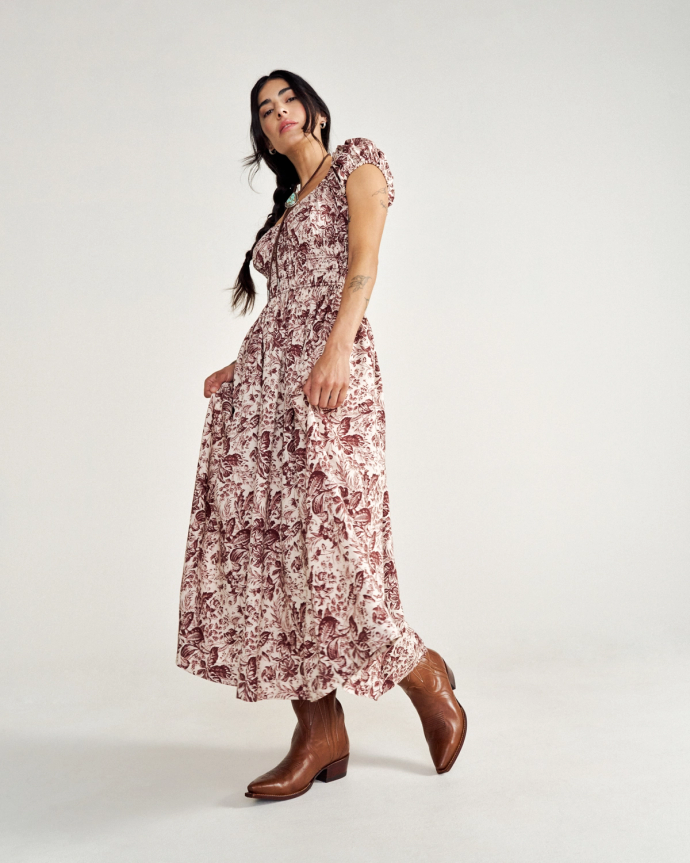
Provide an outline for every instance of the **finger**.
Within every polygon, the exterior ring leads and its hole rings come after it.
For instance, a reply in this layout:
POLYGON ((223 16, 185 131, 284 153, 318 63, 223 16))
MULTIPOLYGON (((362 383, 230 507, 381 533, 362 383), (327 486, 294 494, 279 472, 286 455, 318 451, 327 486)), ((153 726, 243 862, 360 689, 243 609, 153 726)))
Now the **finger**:
POLYGON ((314 407, 319 405, 322 393, 322 389, 320 385, 312 383, 311 391, 309 398, 310 404, 314 407))
POLYGON ((335 388, 331 390, 327 405, 327 410, 334 410, 337 406, 338 397, 339 393, 339 388, 335 388))
POLYGON ((328 408, 331 395, 331 390, 329 386, 321 391, 321 397, 319 401, 319 406, 324 409, 328 408))
POLYGON ((338 395, 337 403, 336 404, 336 408, 339 408, 344 402, 346 398, 348 389, 347 387, 343 387, 340 391, 338 395))

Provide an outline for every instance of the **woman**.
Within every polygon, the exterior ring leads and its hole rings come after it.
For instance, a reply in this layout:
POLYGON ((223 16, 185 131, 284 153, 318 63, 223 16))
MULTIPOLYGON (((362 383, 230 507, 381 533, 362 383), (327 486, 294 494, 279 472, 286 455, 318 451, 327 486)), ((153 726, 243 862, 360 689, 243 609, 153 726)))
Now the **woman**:
POLYGON ((454 677, 439 654, 426 648, 403 616, 394 561, 385 470, 385 417, 380 373, 370 323, 364 315, 376 278, 378 252, 388 208, 394 199, 393 179, 384 155, 369 139, 352 138, 329 153, 330 111, 312 87, 298 75, 279 69, 257 81, 251 94, 252 165, 265 162, 277 177, 274 207, 247 255, 234 287, 233 306, 248 312, 256 299, 249 261, 268 279, 268 302, 244 339, 236 361, 205 379, 204 394, 210 398, 197 474, 181 594, 177 665, 208 680, 234 685, 240 700, 290 699, 298 720, 288 754, 278 766, 249 784, 247 797, 288 800, 308 791, 315 779, 330 781, 346 775, 349 744, 336 686, 375 700, 398 683, 416 707, 438 773, 451 769, 464 741, 467 717, 453 694, 454 677))

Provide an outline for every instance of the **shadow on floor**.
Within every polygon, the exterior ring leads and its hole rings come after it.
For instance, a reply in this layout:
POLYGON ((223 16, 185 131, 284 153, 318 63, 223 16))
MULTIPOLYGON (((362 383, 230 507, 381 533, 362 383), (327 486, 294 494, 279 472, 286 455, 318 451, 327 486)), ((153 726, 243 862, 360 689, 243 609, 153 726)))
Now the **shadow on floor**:
MULTIPOLYGON (((131 741, 31 737, 0 739, 0 755, 6 792, 0 805, 0 825, 5 834, 30 838, 69 836, 75 839, 87 839, 118 826, 146 819, 220 806, 237 809, 255 806, 260 802, 244 797, 247 783, 279 762, 286 753, 282 748, 247 751, 230 748, 166 743, 154 744, 131 741)), ((434 774, 433 768, 415 761, 360 752, 352 757, 349 770, 370 767, 428 775, 434 774)))

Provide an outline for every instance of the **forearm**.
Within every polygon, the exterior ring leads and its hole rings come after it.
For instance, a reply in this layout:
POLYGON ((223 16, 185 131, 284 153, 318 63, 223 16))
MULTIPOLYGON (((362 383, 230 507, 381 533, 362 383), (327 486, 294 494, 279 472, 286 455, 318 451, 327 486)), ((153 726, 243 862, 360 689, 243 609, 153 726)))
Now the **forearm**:
POLYGON ((376 279, 378 262, 377 257, 370 253, 360 253, 352 256, 349 262, 339 310, 328 340, 331 346, 350 353, 353 347, 355 337, 366 311, 376 279))

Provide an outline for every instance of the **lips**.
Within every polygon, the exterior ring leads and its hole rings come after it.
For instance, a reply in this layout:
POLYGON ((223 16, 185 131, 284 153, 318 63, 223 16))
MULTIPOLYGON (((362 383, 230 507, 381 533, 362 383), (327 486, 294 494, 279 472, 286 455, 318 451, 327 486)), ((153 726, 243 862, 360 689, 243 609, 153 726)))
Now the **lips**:
POLYGON ((284 121, 286 122, 282 123, 279 130, 280 134, 282 134, 285 130, 290 128, 295 125, 296 125, 296 121, 284 121))

